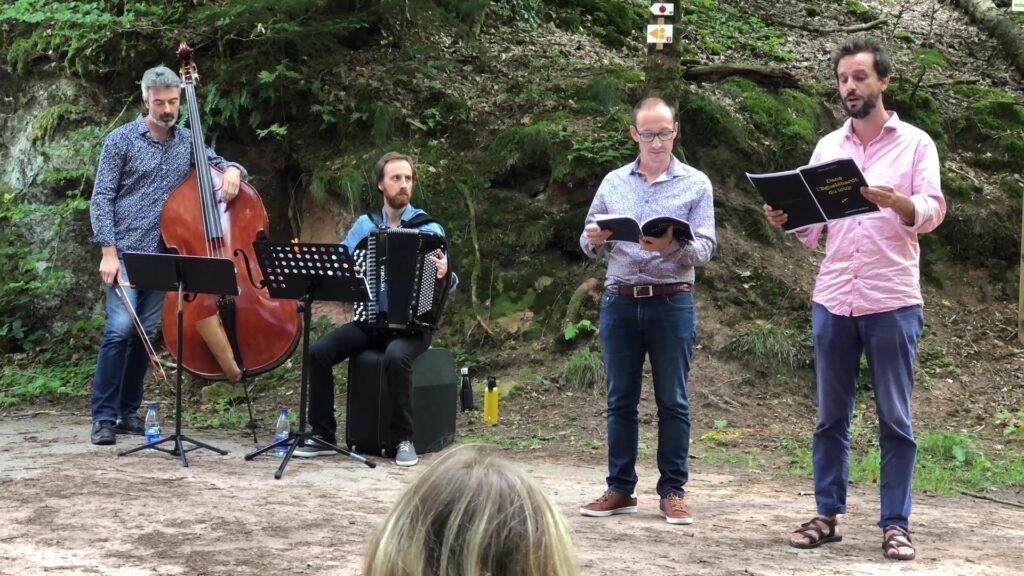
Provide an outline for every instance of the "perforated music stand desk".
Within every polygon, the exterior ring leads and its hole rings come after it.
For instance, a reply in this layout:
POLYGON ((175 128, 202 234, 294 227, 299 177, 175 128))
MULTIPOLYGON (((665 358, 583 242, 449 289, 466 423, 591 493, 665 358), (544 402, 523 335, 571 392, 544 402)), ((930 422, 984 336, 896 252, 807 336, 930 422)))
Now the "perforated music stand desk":
POLYGON ((181 418, 183 366, 183 302, 192 300, 196 294, 237 295, 239 291, 233 262, 225 258, 125 252, 123 256, 131 285, 136 289, 178 293, 175 410, 175 430, 173 434, 122 452, 117 455, 122 456, 148 448, 180 456, 183 468, 188 466, 186 453, 197 449, 204 448, 226 456, 226 451, 184 436, 181 432, 181 418), (158 445, 173 441, 173 448, 169 449, 158 445), (194 445, 186 449, 183 440, 194 445))
POLYGON ((346 246, 338 244, 302 243, 278 243, 266 241, 254 241, 253 246, 263 277, 263 283, 272 298, 299 299, 303 320, 302 372, 300 390, 298 432, 246 455, 247 461, 286 443, 290 443, 289 448, 275 474, 275 479, 280 479, 300 442, 309 441, 331 450, 347 455, 373 468, 377 465, 361 455, 342 448, 306 432, 309 338, 312 302, 316 300, 355 302, 369 300, 369 290, 365 279, 356 273, 356 266, 346 246))

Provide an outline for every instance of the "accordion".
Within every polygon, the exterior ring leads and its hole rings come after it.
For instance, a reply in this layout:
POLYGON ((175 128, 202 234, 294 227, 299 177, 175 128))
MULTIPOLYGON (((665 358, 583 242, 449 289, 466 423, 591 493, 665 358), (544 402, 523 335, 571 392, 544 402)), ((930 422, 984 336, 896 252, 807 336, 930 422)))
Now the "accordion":
POLYGON ((354 303, 355 320, 371 331, 401 332, 406 331, 425 332, 434 330, 437 326, 447 298, 450 272, 442 279, 437 279, 437 266, 431 257, 446 251, 446 242, 442 236, 413 229, 389 228, 372 232, 357 245, 353 256, 367 283, 370 300, 354 303))

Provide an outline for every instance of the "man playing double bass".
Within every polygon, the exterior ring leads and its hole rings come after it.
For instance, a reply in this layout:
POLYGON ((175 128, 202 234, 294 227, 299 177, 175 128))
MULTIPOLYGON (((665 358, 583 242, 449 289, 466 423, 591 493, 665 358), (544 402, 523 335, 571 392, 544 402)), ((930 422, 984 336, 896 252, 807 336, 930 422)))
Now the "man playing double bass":
MULTIPOLYGON (((168 196, 189 174, 193 161, 190 129, 177 125, 182 84, 177 74, 162 65, 145 71, 141 83, 142 99, 147 110, 132 121, 117 128, 106 137, 103 144, 90 207, 94 243, 103 247, 99 270, 106 289, 106 320, 99 350, 92 390, 92 422, 91 443, 99 445, 116 444, 116 434, 144 435, 144 422, 137 412, 142 402, 144 378, 149 360, 146 348, 135 330, 126 305, 131 305, 151 341, 159 331, 164 292, 131 289, 122 257, 123 252, 164 252, 160 228, 161 211, 168 196)), ((208 163, 223 171, 219 200, 230 203, 238 193, 240 180, 248 176, 242 165, 226 161, 209 148, 205 151, 208 163)))

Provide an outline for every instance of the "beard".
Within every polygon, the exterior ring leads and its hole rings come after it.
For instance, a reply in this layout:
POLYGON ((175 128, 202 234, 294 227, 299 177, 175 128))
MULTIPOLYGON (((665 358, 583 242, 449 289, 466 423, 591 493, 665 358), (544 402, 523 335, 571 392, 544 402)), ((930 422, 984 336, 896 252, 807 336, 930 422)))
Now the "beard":
POLYGON ((385 195, 385 202, 390 209, 397 210, 403 209, 409 204, 410 198, 409 194, 407 193, 403 195, 389 196, 385 195))
POLYGON ((850 117, 856 119, 863 119, 870 115, 873 110, 877 107, 879 98, 879 93, 875 93, 861 98, 861 103, 859 107, 855 109, 850 107, 847 103, 845 98, 842 98, 841 105, 846 114, 850 117))
POLYGON ((168 128, 172 126, 176 123, 177 119, 177 115, 172 113, 166 113, 159 116, 154 116, 151 112, 150 117, 153 123, 164 128, 168 128))

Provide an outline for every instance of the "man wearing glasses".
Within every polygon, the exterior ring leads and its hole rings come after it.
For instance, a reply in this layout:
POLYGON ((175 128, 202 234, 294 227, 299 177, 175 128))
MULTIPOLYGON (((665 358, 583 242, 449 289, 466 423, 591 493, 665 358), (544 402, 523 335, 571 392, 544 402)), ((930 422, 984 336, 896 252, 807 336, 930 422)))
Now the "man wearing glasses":
POLYGON ((608 410, 607 415, 609 472, 605 494, 580 509, 583 516, 601 517, 638 511, 634 490, 638 480, 635 469, 639 431, 638 412, 645 356, 649 355, 658 414, 657 462, 660 474, 657 486, 661 513, 669 524, 692 524, 693 518, 684 499, 684 487, 688 479, 688 448, 691 428, 687 395, 688 372, 696 333, 696 313, 693 296, 694 268, 708 263, 716 248, 712 190, 708 176, 676 159, 671 152, 678 129, 674 109, 664 100, 652 97, 642 100, 633 110, 630 134, 639 147, 638 159, 606 175, 591 205, 580 240, 581 248, 592 259, 608 256, 607 275, 600 313, 600 331, 607 377, 608 410), (641 222, 653 216, 668 215, 689 222, 694 240, 676 240, 671 226, 659 237, 642 236, 639 243, 627 242, 606 243, 612 231, 601 230, 594 220, 597 214, 628 215, 641 222))

